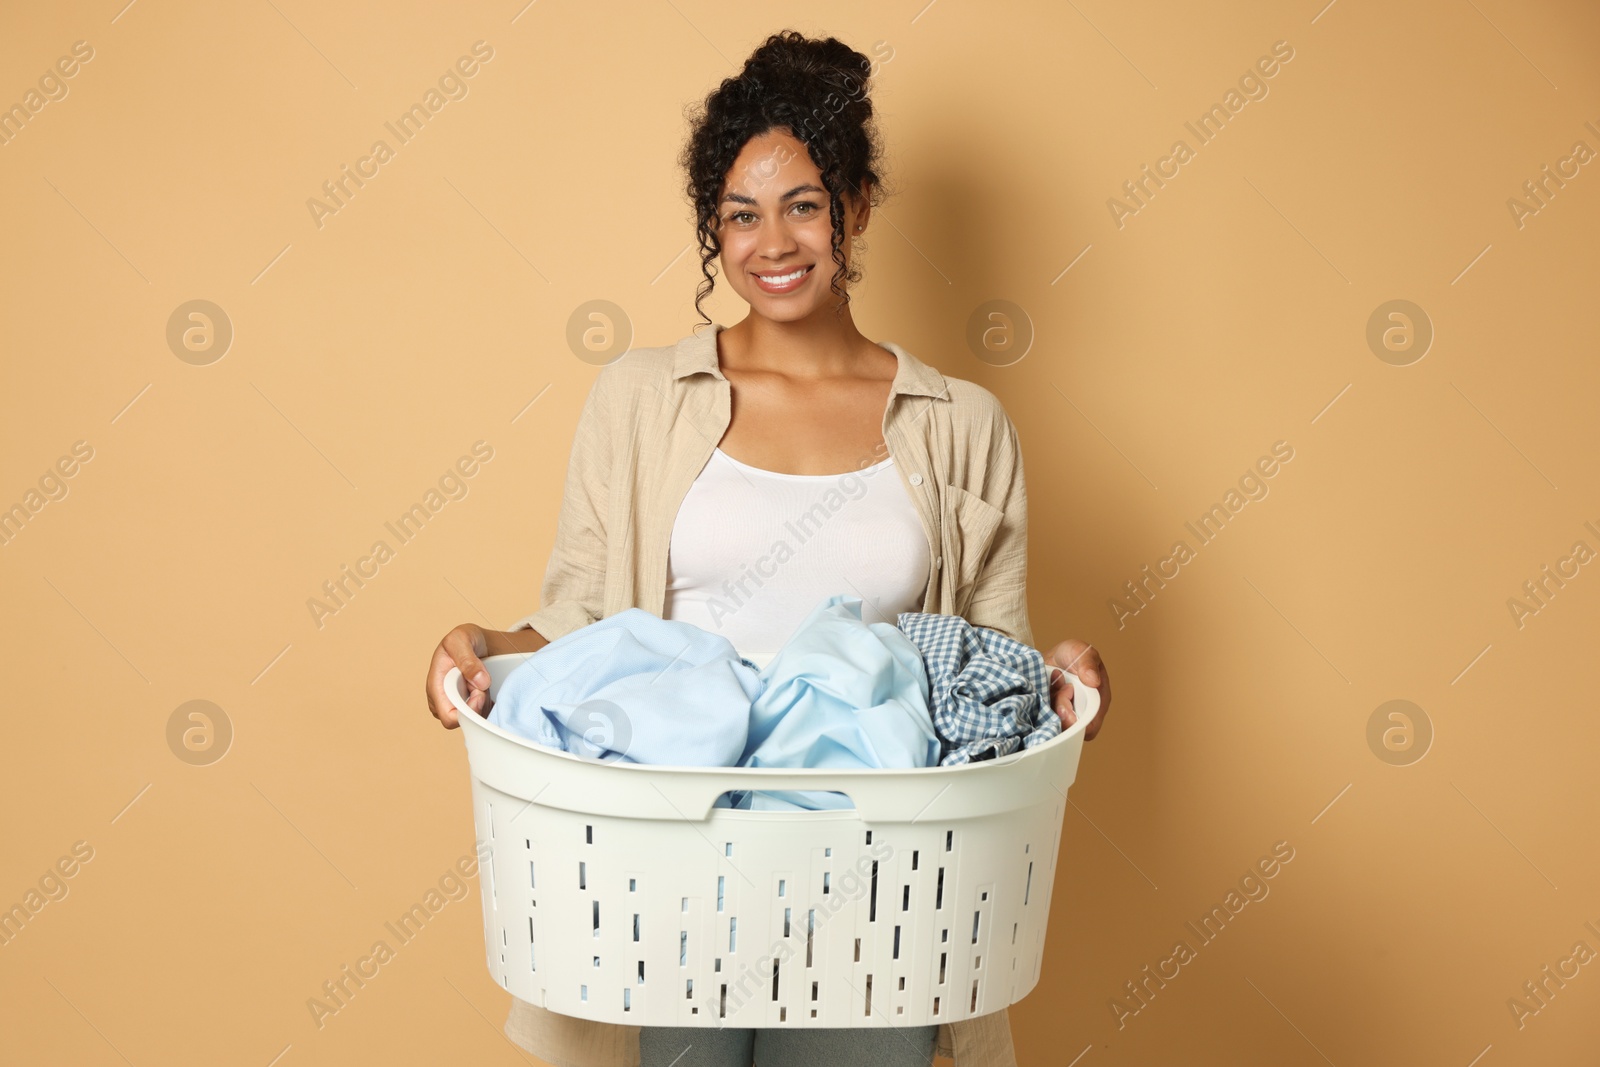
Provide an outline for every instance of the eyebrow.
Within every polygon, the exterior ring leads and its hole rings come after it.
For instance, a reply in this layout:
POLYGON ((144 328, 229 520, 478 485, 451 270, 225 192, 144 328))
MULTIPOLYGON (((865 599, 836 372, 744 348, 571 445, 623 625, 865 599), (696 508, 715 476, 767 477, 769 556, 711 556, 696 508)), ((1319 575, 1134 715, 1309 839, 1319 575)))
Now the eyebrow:
MULTIPOLYGON (((811 183, 807 183, 795 187, 782 195, 779 199, 780 203, 798 195, 808 192, 825 193, 825 190, 811 183)), ((756 205, 755 199, 735 193, 729 192, 723 198, 723 202, 733 202, 751 205, 756 205)))

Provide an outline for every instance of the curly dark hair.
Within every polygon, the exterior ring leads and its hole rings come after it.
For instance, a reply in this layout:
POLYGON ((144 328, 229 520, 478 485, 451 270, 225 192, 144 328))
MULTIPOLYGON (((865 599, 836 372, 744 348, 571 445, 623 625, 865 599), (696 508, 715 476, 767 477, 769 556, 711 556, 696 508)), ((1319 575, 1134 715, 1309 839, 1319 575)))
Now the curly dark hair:
POLYGON ((833 37, 813 39, 791 29, 772 34, 748 58, 740 74, 723 80, 702 102, 685 110, 692 131, 678 161, 687 173, 687 192, 693 207, 704 278, 697 290, 695 308, 707 325, 711 324, 700 304, 714 290, 714 262, 722 251, 716 225, 727 173, 749 140, 776 128, 785 129, 805 145, 829 193, 833 256, 837 268, 830 286, 847 304, 850 298, 840 281, 858 282, 862 274, 856 265, 846 273, 843 194, 848 191, 860 198, 865 183, 870 183, 869 203, 876 206, 884 197, 880 175, 881 147, 866 86, 873 68, 869 58, 833 37))

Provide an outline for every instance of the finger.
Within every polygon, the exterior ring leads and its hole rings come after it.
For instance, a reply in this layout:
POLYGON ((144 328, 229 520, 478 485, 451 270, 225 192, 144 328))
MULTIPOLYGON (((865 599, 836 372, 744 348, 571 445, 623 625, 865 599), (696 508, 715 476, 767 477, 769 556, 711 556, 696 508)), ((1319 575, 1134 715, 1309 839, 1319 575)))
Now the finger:
POLYGON ((457 708, 444 691, 445 677, 450 665, 447 660, 441 663, 433 682, 430 701, 436 705, 435 714, 442 726, 450 730, 459 726, 457 708))
POLYGON ((486 669, 474 650, 471 638, 463 628, 458 628, 446 636, 443 646, 471 688, 484 691, 490 687, 490 677, 486 669))
POLYGON ((1047 664, 1047 676, 1049 680, 1050 704, 1065 728, 1075 724, 1076 720, 1075 707, 1073 702, 1074 690, 1065 672, 1060 667, 1053 664, 1047 664))
POLYGON ((1091 645, 1086 647, 1080 655, 1080 668, 1078 674, 1085 684, 1098 688, 1104 679, 1104 668, 1098 650, 1091 645))

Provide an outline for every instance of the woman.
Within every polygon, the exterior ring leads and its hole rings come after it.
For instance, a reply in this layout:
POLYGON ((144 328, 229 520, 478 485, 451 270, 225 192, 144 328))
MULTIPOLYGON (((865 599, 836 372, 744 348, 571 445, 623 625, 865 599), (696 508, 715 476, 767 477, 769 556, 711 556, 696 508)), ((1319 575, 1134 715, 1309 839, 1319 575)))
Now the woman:
MULTIPOLYGON (((851 240, 863 234, 880 187, 866 57, 833 38, 817 41, 789 31, 772 36, 704 102, 683 157, 698 221, 703 274, 696 310, 712 286, 715 257, 751 313, 732 328, 714 324, 670 346, 632 350, 600 371, 585 402, 576 434, 540 609, 501 633, 466 623, 447 633, 434 653, 426 684, 430 709, 447 729, 459 725, 441 683, 450 666, 460 666, 474 711, 488 714, 488 678, 479 657, 536 650, 567 633, 632 606, 722 632, 741 653, 772 653, 822 596, 841 591, 862 597, 864 620, 893 622, 902 610, 954 614, 1032 645, 1026 605, 1026 498, 1017 433, 995 396, 971 382, 945 377, 892 342, 873 344, 856 329, 842 282, 858 281, 851 240)), ((755 1030, 617 1026, 556 1015, 514 998, 506 1032, 528 1051, 562 1067, 772 1067, 822 1064, 927 1067, 936 1049, 962 1067, 1015 1067, 1005 1011, 941 1027, 755 1030)), ((1044 657, 1100 690, 1102 713, 1085 733, 1095 737, 1111 700, 1109 681, 1097 653, 1083 641, 1067 640, 1044 657)), ((1071 725, 1071 687, 1052 670, 1052 706, 1071 725)))

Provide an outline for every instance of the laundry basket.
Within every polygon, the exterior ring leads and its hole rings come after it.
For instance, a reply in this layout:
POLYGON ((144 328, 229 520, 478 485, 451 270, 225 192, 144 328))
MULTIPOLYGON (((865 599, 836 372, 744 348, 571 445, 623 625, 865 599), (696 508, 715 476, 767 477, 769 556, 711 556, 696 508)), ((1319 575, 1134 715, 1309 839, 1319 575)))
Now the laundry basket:
MULTIPOLYGON (((616 1024, 720 1027, 880 1027, 954 1022, 995 1012, 1025 997, 1039 978, 1067 789, 1075 778, 1085 729, 1098 710, 1098 693, 1070 675, 1079 721, 1051 741, 1007 757, 960 766, 899 770, 685 768, 593 761, 536 744, 486 721, 464 703, 460 671, 452 668, 443 685, 457 709, 468 754, 476 835, 488 853, 480 875, 488 966, 495 980, 516 997, 561 1014, 616 1024), (848 794, 855 808, 814 811, 752 811, 713 807, 723 792, 749 789, 831 790, 848 794)), ((526 654, 486 657, 491 697, 526 654)))

